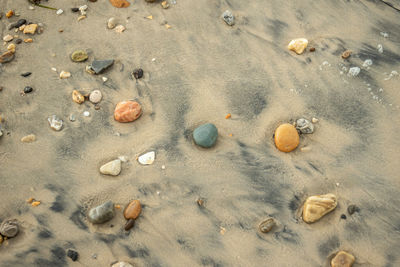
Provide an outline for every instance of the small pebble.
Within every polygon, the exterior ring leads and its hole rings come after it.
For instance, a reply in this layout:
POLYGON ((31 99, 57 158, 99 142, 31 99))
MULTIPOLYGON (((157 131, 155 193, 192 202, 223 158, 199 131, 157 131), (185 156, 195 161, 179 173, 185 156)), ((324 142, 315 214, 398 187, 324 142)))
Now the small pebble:
POLYGON ((89 96, 89 101, 95 104, 99 103, 102 99, 102 95, 101 91, 97 90, 95 90, 91 92, 89 96))
POLYGON ((34 142, 36 140, 36 136, 34 134, 30 134, 30 135, 25 136, 21 138, 21 142, 26 143, 34 142))
POLYGON ((19 39, 19 38, 15 40, 15 43, 18 44, 22 43, 22 39, 19 39))
POLYGON ((308 40, 304 38, 299 38, 291 41, 288 45, 288 49, 293 51, 297 53, 298 54, 302 54, 306 48, 308 44, 308 40))
POLYGON ((79 8, 75 7, 70 9, 72 10, 70 11, 74 12, 74 13, 79 11, 79 8))
POLYGON ((314 124, 318 122, 319 120, 316 118, 312 118, 312 123, 314 123, 314 124))
POLYGON ((116 159, 105 164, 100 167, 100 173, 107 175, 109 175, 116 176, 120 174, 121 170, 121 161, 120 159, 116 159))
POLYGON ((5 220, 1 223, 0 228, 0 234, 5 237, 11 238, 16 236, 17 235, 19 231, 18 222, 17 220, 5 220))
POLYGON ((88 56, 86 52, 82 50, 78 50, 74 51, 71 55, 71 60, 75 62, 82 62, 88 59, 88 56))
POLYGON ((57 72, 57 69, 53 67, 50 69, 55 72, 57 72))
POLYGON ((107 22, 107 27, 108 29, 112 29, 115 28, 116 24, 116 19, 114 17, 110 18, 107 22))
POLYGON ((117 104, 115 109, 114 112, 114 119, 119 122, 130 122, 134 121, 139 118, 142 113, 142 109, 140 104, 138 102, 134 101, 122 101, 117 104))
POLYGON ((78 252, 74 250, 70 249, 68 249, 67 254, 68 257, 72 259, 72 261, 77 261, 77 260, 79 256, 78 252))
POLYGON ((227 25, 232 26, 235 24, 235 18, 231 11, 227 10, 222 14, 221 18, 225 21, 227 25))
POLYGON ((79 7, 79 10, 82 11, 86 11, 88 7, 87 5, 83 5, 79 7))
POLYGON ((337 204, 337 197, 333 194, 329 193, 331 194, 319 195, 311 196, 307 198, 303 206, 303 211, 302 215, 303 219, 306 223, 312 223, 317 221, 322 218, 322 217, 336 208, 337 204))
POLYGON ((146 153, 138 157, 138 162, 143 165, 149 165, 153 164, 153 163, 155 159, 155 152, 153 151, 146 153))
POLYGON ((331 263, 331 267, 351 267, 353 264, 355 260, 355 257, 352 255, 344 251, 340 251, 332 258, 331 263))
POLYGON ((206 200, 202 198, 198 198, 196 201, 196 203, 197 203, 199 207, 204 207, 205 201, 206 200))
POLYGON ((91 209, 88 214, 88 219, 91 223, 96 224, 100 224, 106 222, 110 220, 114 217, 114 205, 112 201, 108 201, 98 206, 91 209))
POLYGON ((13 16, 14 15, 14 11, 13 10, 9 10, 6 14, 6 17, 9 18, 13 16))
POLYGON ((162 2, 161 3, 162 7, 165 9, 169 8, 169 4, 168 1, 164 1, 162 2))
POLYGON ((105 82, 109 79, 108 78, 103 76, 102 78, 103 82, 105 82))
POLYGON ((72 93, 72 98, 75 103, 82 104, 85 100, 85 98, 79 91, 75 90, 72 93))
POLYGON ((74 114, 70 114, 69 119, 71 122, 74 122, 76 119, 74 114))
POLYGON ((136 69, 134 69, 132 73, 132 74, 135 79, 139 79, 143 77, 143 73, 144 74, 142 69, 140 68, 136 69))
POLYGON ((110 0, 110 2, 114 7, 121 8, 125 8, 129 6, 131 4, 128 1, 124 0, 110 0))
POLYGON ((353 51, 347 50, 343 52, 341 56, 343 59, 346 59, 350 57, 352 52, 353 51))
POLYGON ((359 207, 356 207, 358 206, 351 204, 353 205, 349 205, 347 209, 348 213, 351 215, 355 213, 355 212, 359 212, 360 211, 359 207))
POLYGON ((267 233, 271 231, 276 224, 275 220, 273 218, 269 218, 260 223, 259 228, 259 230, 263 233, 267 233))
POLYGON ((129 220, 128 220, 124 227, 125 231, 127 231, 131 229, 135 224, 135 220, 131 219, 129 220))
POLYGON ((83 114, 83 116, 88 117, 90 116, 90 112, 88 111, 84 111, 83 114))
POLYGON ((25 94, 30 93, 33 91, 33 88, 29 86, 26 86, 23 91, 25 94))
POLYGON ((12 40, 13 40, 14 37, 11 35, 9 34, 3 37, 3 41, 8 42, 12 40))
POLYGON ((351 76, 355 77, 356 76, 360 73, 360 68, 358 67, 351 67, 349 70, 348 75, 351 76))
POLYGON ((114 264, 110 267, 132 267, 134 266, 126 262, 118 262, 114 264))
POLYGON ((312 47, 308 50, 311 52, 315 52, 316 48, 315 50, 315 47, 312 47))
POLYGON ((82 15, 78 17, 77 21, 80 21, 86 18, 86 16, 84 15, 82 15))
POLYGON ((22 73, 21 76, 23 77, 27 77, 31 75, 33 73, 29 72, 24 72, 26 73, 22 73))
POLYGON ((141 204, 139 200, 132 200, 124 210, 123 214, 126 220, 127 219, 137 219, 139 216, 141 212, 141 204))
POLYGON ((7 63, 12 61, 15 57, 15 53, 11 51, 8 51, 0 55, 0 63, 7 63))
POLYGON ((309 134, 313 133, 314 129, 314 127, 312 123, 306 119, 302 118, 296 121, 296 129, 302 133, 303 134, 309 134))
POLYGON ((71 77, 71 73, 67 71, 61 71, 59 76, 61 79, 65 79, 71 77))
POLYGON ((51 128, 56 131, 60 131, 62 129, 63 125, 63 121, 56 116, 57 115, 52 115, 52 116, 48 118, 48 121, 51 128))
POLYGON ((62 9, 58 9, 56 12, 57 15, 61 15, 63 12, 63 10, 62 9))
POLYGON ((345 214, 343 214, 341 215, 341 219, 342 219, 346 220, 347 218, 345 214))
POLYGON ((34 34, 36 32, 38 25, 36 24, 28 24, 30 25, 26 25, 23 30, 23 33, 26 34, 34 34))
POLYGON ((28 38, 24 39, 24 42, 27 43, 32 43, 33 41, 33 39, 31 38, 28 38))
POLYGON ((125 31, 126 28, 122 25, 119 25, 115 27, 115 31, 118 33, 123 33, 121 32, 125 31))
POLYGON ((193 133, 193 137, 195 144, 204 148, 209 148, 215 145, 216 142, 218 137, 218 130, 216 126, 215 125, 210 123, 206 123, 206 124, 201 125, 194 130, 193 133))
POLYGON ((277 128, 275 132, 274 137, 275 144, 278 149, 279 150, 283 152, 290 152, 297 148, 299 144, 299 135, 296 129, 293 125, 287 123, 281 125, 277 128))

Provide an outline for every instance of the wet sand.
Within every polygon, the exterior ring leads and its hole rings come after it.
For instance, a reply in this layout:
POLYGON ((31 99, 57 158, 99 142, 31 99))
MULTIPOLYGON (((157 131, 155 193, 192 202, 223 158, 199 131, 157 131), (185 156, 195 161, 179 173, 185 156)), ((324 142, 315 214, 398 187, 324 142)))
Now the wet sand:
MULTIPOLYGON (((140 0, 123 9, 113 8, 108 1, 91 2, 61 0, 42 3, 64 9, 64 14, 57 16, 54 11, 41 8, 29 11, 27 1, 0 0, 0 11, 15 10, 28 21, 44 23, 44 33, 33 35, 34 42, 17 45, 16 59, 0 67, 0 113, 6 120, 2 123, 4 134, 0 139, 0 221, 17 218, 21 227, 19 235, 0 245, 0 266, 108 266, 115 261, 124 260, 136 266, 329 266, 328 257, 339 250, 348 251, 356 257, 355 266, 400 266, 399 159, 400 106, 399 76, 385 80, 393 70, 400 73, 400 12, 379 1, 243 1, 237 0, 179 1, 164 11, 159 3, 150 4, 140 0), (143 206, 142 213, 131 232, 125 232, 122 210, 109 222, 95 227, 87 221, 86 214, 89 209, 109 199, 123 207, 133 199, 139 199, 143 206), (280 123, 291 122, 300 117, 319 119, 313 134, 301 136, 299 148, 292 153, 281 153, 275 147, 271 136, 280 123), (297 212, 308 195, 334 193, 338 198, 338 207, 315 224, 305 224, 297 212), (143 106, 143 115, 136 122, 123 124, 113 120, 114 107, 120 100, 137 99, 143 106), (194 145, 191 134, 195 127, 206 122, 214 123, 220 132, 217 143, 213 149, 200 149, 194 145), (75 88, 87 92, 98 88, 104 95, 98 111, 89 101, 79 105, 72 101, 71 94, 75 88), (129 157, 118 177, 100 175, 99 166, 122 155, 129 157), (95 59, 115 59, 114 65, 101 76, 85 73, 85 66, 95 59), (290 39, 306 37, 317 51, 297 55, 286 48, 290 39), (279 225, 266 235, 258 231, 258 224, 269 216, 275 217, 279 225), (153 150, 157 152, 154 165, 142 166, 135 160, 139 154, 153 150), (47 118, 54 114, 63 119, 65 128, 58 133, 49 128, 47 118), (84 63, 73 63, 68 56, 79 48, 89 52, 89 60, 84 63), (116 17, 127 30, 120 34, 105 28, 109 17, 116 17), (236 24, 231 28, 219 17, 228 8, 236 17, 236 24), (77 15, 69 9, 88 4, 87 18, 78 22, 77 15), (358 77, 349 77, 341 70, 358 65, 362 69, 358 77), (68 247, 79 251, 79 260, 75 263, 65 256, 68 247), (136 82, 129 73, 138 67, 144 68, 144 77, 136 82), (51 67, 71 72, 72 77, 61 80, 51 67), (38 137, 35 143, 22 143, 19 139, 32 133, 38 137), (348 204, 356 204, 361 211, 350 216, 346 211, 348 204), (30 196, 40 200, 42 204, 34 208, 25 202, 30 196), (33 93, 20 97, 20 91, 27 85, 34 87, 33 93), (343 60, 340 55, 346 48, 354 52, 348 60, 343 60), (367 58, 374 62, 369 69, 361 67, 367 58), (195 201, 200 197, 206 200, 201 209, 195 201), (31 70, 32 76, 24 78, 19 74, 31 70), (76 114, 76 122, 68 121, 69 114, 76 114), (383 44, 383 54, 376 51, 377 44, 383 44), (83 111, 90 111, 90 117, 83 117, 83 111), (227 113, 232 113, 232 119, 224 119, 227 113), (301 147, 310 147, 311 151, 301 151, 301 147), (347 220, 340 219, 341 214, 347 214, 347 220), (166 30, 165 21, 172 27, 166 30), (386 39, 381 31, 390 34, 386 39)), ((0 18, 0 36, 8 35, 8 24, 19 18, 0 18)))

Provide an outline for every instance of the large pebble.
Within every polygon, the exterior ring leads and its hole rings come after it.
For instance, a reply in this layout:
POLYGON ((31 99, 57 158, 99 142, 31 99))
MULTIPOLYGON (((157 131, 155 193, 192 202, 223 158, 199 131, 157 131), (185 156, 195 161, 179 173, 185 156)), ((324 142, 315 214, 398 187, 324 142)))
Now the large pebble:
POLYGON ((308 223, 312 223, 317 221, 325 215, 335 209, 337 205, 337 199, 335 195, 330 193, 330 194, 312 196, 307 198, 307 199, 304 204, 303 209, 303 220, 308 223))
POLYGON ((112 65, 113 65, 114 61, 114 60, 110 59, 112 60, 94 60, 90 66, 88 66, 88 70, 92 71, 95 74, 99 74, 101 73, 112 65))
POLYGON ((141 106, 138 102, 134 101, 122 101, 117 104, 114 113, 114 117, 116 121, 121 122, 131 122, 139 118, 142 112, 142 110, 141 106))
POLYGON ((67 71, 61 71, 59 77, 62 79, 66 79, 70 77, 71 77, 71 73, 67 71))
POLYGON ((110 267, 132 267, 134 266, 126 262, 118 262, 114 264, 110 267))
POLYGON ((75 62, 80 62, 84 61, 88 59, 88 56, 86 52, 82 50, 78 50, 74 51, 71 55, 71 60, 75 62))
POLYGON ((9 34, 3 37, 3 41, 8 42, 12 40, 13 40, 13 36, 9 34))
POLYGON ((21 138, 21 142, 28 143, 34 142, 36 140, 36 136, 34 134, 30 134, 30 135, 25 136, 21 138))
POLYGON ((6 52, 1 55, 0 56, 0 63, 7 63, 13 60, 15 56, 15 53, 12 51, 8 51, 6 52))
POLYGON ((129 6, 131 4, 128 1, 124 0, 109 0, 111 4, 115 7, 120 8, 125 8, 129 6))
POLYGON ((6 237, 10 238, 14 237, 18 234, 19 230, 18 224, 17 220, 4 220, 0 226, 0 234, 6 237))
POLYGON ((268 233, 269 232, 275 227, 276 223, 274 219, 273 218, 269 218, 260 223, 259 228, 260 231, 264 233, 268 233))
POLYGON ((292 151, 298 147, 299 143, 299 135, 296 129, 293 125, 289 124, 286 123, 281 125, 276 129, 274 137, 275 144, 278 149, 283 152, 288 152, 292 151))
POLYGON ((225 21, 227 25, 232 26, 235 24, 235 18, 231 11, 227 10, 222 14, 221 18, 225 21))
POLYGON ((293 51, 297 53, 298 54, 302 54, 306 48, 308 44, 308 40, 304 38, 299 38, 291 41, 288 45, 288 49, 293 51))
POLYGON ((300 131, 303 134, 309 134, 313 133, 314 129, 314 125, 308 120, 303 118, 296 120, 296 129, 300 131))
POLYGON ((339 251, 331 261, 331 267, 351 267, 353 264, 355 260, 355 257, 352 255, 344 251, 339 251))
POLYGON ((114 205, 112 201, 108 201, 96 207, 91 209, 88 214, 88 220, 92 223, 96 224, 100 224, 106 222, 110 220, 114 217, 114 205))
POLYGON ((193 133, 194 142, 198 145, 205 148, 209 148, 215 145, 216 142, 218 137, 218 130, 217 128, 214 124, 208 123, 200 126, 195 129, 193 133))
POLYGON ((101 101, 102 97, 102 95, 101 91, 97 90, 95 90, 90 93, 89 98, 90 102, 94 103, 95 104, 99 103, 101 101))
POLYGON ((52 115, 52 116, 48 118, 48 121, 51 128, 56 131, 60 131, 62 129, 63 125, 63 121, 56 116, 57 115, 52 115))
POLYGON ((24 34, 33 34, 35 33, 37 28, 38 28, 38 24, 28 24, 30 25, 26 25, 23 31, 24 34))
POLYGON ((120 159, 116 159, 103 165, 100 167, 100 171, 102 174, 116 176, 120 174, 121 170, 121 161, 120 159))
POLYGON ((126 220, 127 219, 137 219, 141 212, 141 205, 139 200, 134 200, 129 203, 129 204, 125 209, 123 213, 126 220))

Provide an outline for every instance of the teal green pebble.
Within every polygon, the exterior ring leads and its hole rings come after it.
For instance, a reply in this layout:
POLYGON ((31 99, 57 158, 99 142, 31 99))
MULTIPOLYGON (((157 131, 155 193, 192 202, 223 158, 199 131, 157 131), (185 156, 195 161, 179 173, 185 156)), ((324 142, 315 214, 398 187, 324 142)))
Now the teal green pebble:
POLYGON ((193 137, 196 144, 200 146, 205 148, 209 148, 213 146, 216 143, 218 135, 218 131, 215 125, 210 123, 208 123, 200 126, 195 129, 193 133, 193 137))

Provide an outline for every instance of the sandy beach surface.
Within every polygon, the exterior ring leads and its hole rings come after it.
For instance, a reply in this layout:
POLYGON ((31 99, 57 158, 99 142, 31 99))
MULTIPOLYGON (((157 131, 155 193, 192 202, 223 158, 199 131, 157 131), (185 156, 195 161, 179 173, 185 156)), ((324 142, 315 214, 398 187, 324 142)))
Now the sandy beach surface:
POLYGON ((17 39, 33 38, 33 42, 16 44, 15 59, 0 66, 0 112, 3 135, 0 139, 0 220, 17 219, 20 233, 0 244, 0 266, 108 266, 120 260, 138 266, 329 266, 331 256, 343 249, 355 256, 355 267, 400 266, 400 179, 400 90, 400 12, 381 1, 353 0, 302 1, 182 0, 170 1, 169 9, 163 9, 160 2, 148 3, 143 0, 128 0, 130 7, 114 8, 108 0, 93 2, 81 0, 48 0, 40 3, 65 11, 59 16, 56 11, 34 6, 23 0, 0 0, 0 36, 19 35, 1 47, 1 54, 17 39), (318 118, 313 134, 301 134, 299 147, 288 154, 275 149, 273 133, 281 123, 293 123, 299 118, 318 118), (337 195, 337 208, 314 223, 308 224, 301 219, 301 207, 307 197, 328 193, 337 195), (142 104, 143 114, 135 122, 121 123, 114 120, 114 108, 118 102, 133 99, 142 104), (218 129, 218 140, 214 147, 206 149, 194 145, 192 131, 202 123, 214 123, 218 129), (108 200, 119 206, 112 220, 96 225, 88 222, 88 210, 108 200), (123 208, 134 198, 142 202, 142 211, 131 231, 124 231, 123 208), (42 23, 42 33, 30 35, 8 29, 10 24, 22 18, 34 23, 42 23), (97 108, 87 100, 80 105, 72 101, 72 90, 88 93, 95 89, 101 90, 103 97, 97 108), (127 158, 118 177, 99 173, 100 166, 121 156, 127 158), (93 75, 84 70, 94 60, 115 59, 114 64, 102 74, 93 75), (288 50, 287 45, 293 38, 308 38, 308 49, 300 55, 288 50), (138 163, 137 156, 155 150, 156 157, 153 164, 144 166, 138 163), (259 232, 258 224, 271 216, 278 224, 268 233, 259 232), (61 131, 52 131, 46 119, 55 114, 65 123, 61 131), (70 59, 71 53, 78 49, 85 50, 89 57, 86 62, 76 63, 70 59), (127 29, 122 34, 107 28, 107 20, 112 17, 127 29), (220 16, 227 9, 235 16, 235 25, 228 26, 220 16), (86 18, 78 21, 80 14, 71 12, 71 8, 88 5, 86 18), (144 77, 135 81, 130 73, 136 68, 144 69, 144 77), (66 255, 69 248, 79 252, 78 261, 73 261, 66 255), (22 143, 21 138, 30 134, 36 135, 36 142, 22 143), (351 203, 360 208, 352 216, 346 210, 351 203), (347 75, 351 67, 360 67, 358 76, 347 75), (59 79, 60 71, 70 71, 71 78, 59 79), (31 197, 41 202, 35 208, 26 201, 31 197), (346 50, 352 50, 351 56, 345 60, 340 55, 346 50), (20 95, 26 85, 34 88, 31 93, 20 95), (14 10, 19 16, 6 17, 7 10, 14 10), (20 76, 25 72, 33 72, 28 78, 20 76), (204 201, 201 207, 196 202, 200 197, 204 201), (77 119, 72 122, 69 118, 72 113, 77 119))

